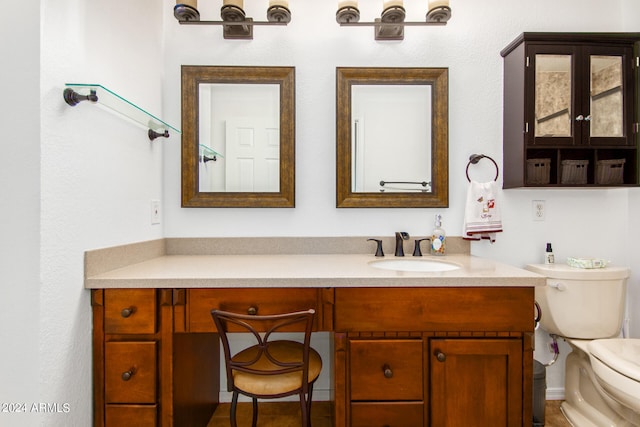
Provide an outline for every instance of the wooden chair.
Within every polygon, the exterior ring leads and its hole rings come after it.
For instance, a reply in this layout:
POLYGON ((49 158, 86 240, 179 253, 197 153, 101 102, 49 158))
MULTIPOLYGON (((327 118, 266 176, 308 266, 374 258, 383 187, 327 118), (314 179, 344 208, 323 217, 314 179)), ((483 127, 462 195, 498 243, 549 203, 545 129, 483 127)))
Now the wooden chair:
POLYGON ((306 311, 272 315, 243 315, 213 309, 211 313, 222 342, 225 358, 228 391, 232 392, 230 419, 231 427, 236 427, 236 408, 239 393, 251 397, 253 405, 253 417, 252 426, 256 427, 258 412, 257 398, 275 398, 299 394, 303 427, 311 426, 310 416, 313 385, 320 373, 323 361, 317 351, 310 347, 310 341, 315 310, 311 309, 306 311), (227 336, 228 332, 248 332, 255 338, 256 344, 232 354, 227 336), (276 339, 273 332, 304 330, 304 342, 276 339))

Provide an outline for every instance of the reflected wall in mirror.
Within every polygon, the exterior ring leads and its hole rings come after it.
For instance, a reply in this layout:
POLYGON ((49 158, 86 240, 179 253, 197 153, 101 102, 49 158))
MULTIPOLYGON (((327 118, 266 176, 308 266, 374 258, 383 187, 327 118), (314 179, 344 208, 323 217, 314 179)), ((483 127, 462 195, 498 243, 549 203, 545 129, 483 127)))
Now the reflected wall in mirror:
POLYGON ((337 69, 337 207, 448 207, 448 70, 444 68, 354 68, 342 67, 337 69))
POLYGON ((295 144, 294 67, 235 67, 213 66, 182 66, 182 207, 293 207, 295 195, 295 144))

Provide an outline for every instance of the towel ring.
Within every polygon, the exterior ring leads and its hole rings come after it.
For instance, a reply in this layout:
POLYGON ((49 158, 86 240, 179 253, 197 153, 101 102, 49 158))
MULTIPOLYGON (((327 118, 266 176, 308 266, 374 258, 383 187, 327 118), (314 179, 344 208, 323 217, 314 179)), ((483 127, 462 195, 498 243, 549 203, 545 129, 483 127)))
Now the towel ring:
POLYGON ((494 181, 497 181, 499 176, 499 168, 497 164, 494 159, 489 156, 487 156, 483 154, 473 154, 469 157, 469 161, 466 167, 466 176, 468 181, 471 182, 468 172, 470 164, 477 164, 482 158, 486 158, 490 160, 494 165, 496 169, 496 175, 494 181))

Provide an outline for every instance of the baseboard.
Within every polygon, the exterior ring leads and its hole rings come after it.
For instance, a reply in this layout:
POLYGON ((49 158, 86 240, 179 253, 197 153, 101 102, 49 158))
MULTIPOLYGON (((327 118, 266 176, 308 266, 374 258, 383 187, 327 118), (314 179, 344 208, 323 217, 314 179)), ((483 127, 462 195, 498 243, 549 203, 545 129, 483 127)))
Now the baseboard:
POLYGON ((554 388, 547 388, 546 391, 546 400, 564 400, 565 398, 565 392, 564 388, 558 387, 554 388))
MULTIPOLYGON (((564 388, 557 387, 559 388, 546 388, 545 400, 564 400, 565 397, 564 388)), ((331 390, 318 390, 314 389, 313 394, 313 401, 331 401, 331 390)), ((219 392, 220 403, 231 403, 232 393, 224 391, 219 392)), ((290 396, 290 397, 278 399, 274 399, 274 401, 298 401, 297 396, 290 396)), ((245 396, 239 395, 239 402, 250 402, 250 399, 245 396)))

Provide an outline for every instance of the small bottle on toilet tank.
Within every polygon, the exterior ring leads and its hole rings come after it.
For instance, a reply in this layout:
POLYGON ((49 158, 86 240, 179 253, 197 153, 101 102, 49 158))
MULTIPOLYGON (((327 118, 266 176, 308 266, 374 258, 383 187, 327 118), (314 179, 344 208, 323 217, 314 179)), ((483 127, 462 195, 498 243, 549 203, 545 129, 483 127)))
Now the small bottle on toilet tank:
POLYGON ((554 256, 551 243, 547 243, 546 246, 546 250, 544 256, 544 263, 547 264, 554 264, 554 256))

